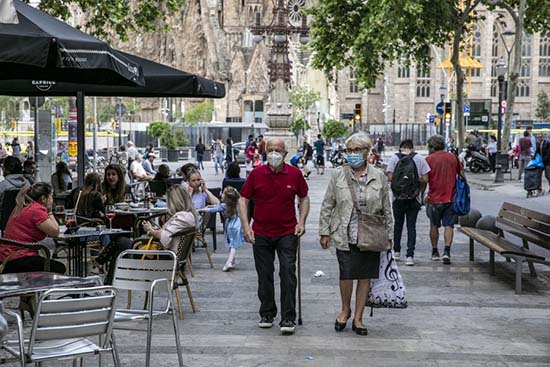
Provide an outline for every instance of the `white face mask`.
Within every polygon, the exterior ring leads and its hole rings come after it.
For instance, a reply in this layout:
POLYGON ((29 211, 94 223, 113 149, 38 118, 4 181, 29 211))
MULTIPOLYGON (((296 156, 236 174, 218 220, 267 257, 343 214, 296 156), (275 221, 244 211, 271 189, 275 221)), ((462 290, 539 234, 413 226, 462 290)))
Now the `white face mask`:
POLYGON ((278 168, 282 165, 283 161, 283 157, 280 153, 276 152, 269 152, 267 155, 267 160, 269 164, 270 165, 274 168, 278 168))

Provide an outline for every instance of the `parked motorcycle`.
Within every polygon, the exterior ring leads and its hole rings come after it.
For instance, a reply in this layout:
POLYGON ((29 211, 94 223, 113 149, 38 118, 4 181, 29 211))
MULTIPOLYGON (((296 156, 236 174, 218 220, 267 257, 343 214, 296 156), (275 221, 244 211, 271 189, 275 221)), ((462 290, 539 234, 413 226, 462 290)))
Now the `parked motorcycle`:
POLYGON ((459 157, 464 164, 469 168, 471 172, 476 173, 482 172, 487 172, 491 171, 491 167, 489 158, 485 155, 477 151, 471 147, 463 150, 459 157))

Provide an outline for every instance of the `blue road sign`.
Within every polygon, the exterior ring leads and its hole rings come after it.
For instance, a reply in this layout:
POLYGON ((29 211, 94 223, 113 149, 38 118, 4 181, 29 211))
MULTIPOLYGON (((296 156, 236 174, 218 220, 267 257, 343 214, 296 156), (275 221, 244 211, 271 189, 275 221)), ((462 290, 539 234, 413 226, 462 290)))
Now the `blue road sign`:
POLYGON ((434 124, 435 120, 435 116, 434 115, 430 115, 429 120, 429 124, 434 124))
POLYGON ((470 113, 470 105, 464 105, 463 109, 464 113, 470 113))
POLYGON ((444 104, 443 102, 439 102, 436 106, 436 111, 439 115, 443 115, 444 111, 444 104))

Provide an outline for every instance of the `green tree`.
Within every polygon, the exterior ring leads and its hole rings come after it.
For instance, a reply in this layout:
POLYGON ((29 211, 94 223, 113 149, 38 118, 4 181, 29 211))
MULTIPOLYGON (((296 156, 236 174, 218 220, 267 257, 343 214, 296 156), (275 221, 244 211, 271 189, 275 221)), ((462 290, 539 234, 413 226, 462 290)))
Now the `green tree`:
POLYGON ((290 131, 294 133, 295 137, 298 139, 300 135, 302 135, 304 131, 306 131, 310 129, 310 127, 306 120, 302 118, 295 118, 292 122, 289 128, 290 131))
MULTIPOLYGON (((505 10, 512 18, 515 37, 514 47, 508 71, 507 103, 508 107, 504 119, 504 123, 500 150, 506 151, 510 137, 511 127, 514 109, 516 94, 522 63, 523 42, 525 33, 530 34, 541 32, 550 31, 550 0, 484 0, 490 8, 497 7, 505 10)), ((506 28, 507 24, 503 24, 502 28, 506 28)))
MULTIPOLYGON (((352 65, 358 80, 365 88, 371 88, 383 73, 387 63, 398 62, 406 64, 415 63, 420 69, 428 67, 431 60, 430 47, 434 46, 443 47, 450 41, 453 51, 451 58, 455 74, 457 103, 455 118, 459 130, 460 145, 464 136, 463 101, 464 72, 460 66, 460 56, 471 26, 482 17, 476 10, 481 3, 492 8, 499 7, 508 11, 514 20, 516 35, 522 35, 523 31, 532 32, 548 30, 550 22, 550 0, 397 0, 375 1, 353 0, 342 1, 336 0, 319 0, 319 5, 307 11, 313 16, 311 31, 312 40, 311 45, 315 51, 312 65, 325 71, 330 77, 335 69, 339 70, 352 65)), ((514 54, 514 61, 510 77, 509 98, 502 144, 506 144, 509 135, 511 119, 515 94, 521 61, 521 37, 517 36, 514 54)))
POLYGON ((329 139, 343 137, 347 135, 348 129, 345 124, 340 121, 334 120, 329 120, 324 123, 322 135, 326 138, 329 139))
POLYGON ((102 39, 117 37, 124 41, 128 41, 129 34, 133 32, 150 32, 161 29, 166 29, 168 17, 184 8, 185 0, 59 0, 41 0, 38 8, 54 16, 66 20, 71 16, 71 7, 76 6, 85 14, 91 15, 82 28, 86 31, 102 39))
POLYGON ((540 91, 537 97, 537 100, 536 117, 544 121, 550 121, 550 100, 548 94, 543 91, 540 91))
POLYGON ((162 121, 155 121, 150 124, 148 128, 148 132, 150 136, 154 137, 159 138, 166 134, 166 133, 170 131, 170 127, 169 123, 162 121))
POLYGON ((213 112, 214 112, 214 107, 213 103, 209 100, 200 103, 195 105, 186 112, 184 118, 184 122, 190 125, 193 125, 202 122, 206 122, 211 121, 213 112))
POLYGON ((0 96, 0 117, 3 129, 11 127, 11 122, 19 119, 20 115, 19 110, 21 99, 20 97, 4 96, 0 96))
POLYGON ((307 89, 299 86, 294 88, 290 92, 290 102, 294 108, 296 118, 301 119, 307 120, 308 113, 313 106, 315 102, 320 101, 320 93, 316 91, 312 91, 307 89))

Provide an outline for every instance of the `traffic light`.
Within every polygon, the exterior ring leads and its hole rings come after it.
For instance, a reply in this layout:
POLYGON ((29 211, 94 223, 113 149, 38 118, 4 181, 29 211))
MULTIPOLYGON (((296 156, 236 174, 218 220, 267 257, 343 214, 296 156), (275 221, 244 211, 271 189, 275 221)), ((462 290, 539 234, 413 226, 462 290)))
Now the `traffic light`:
POLYGON ((444 112, 443 116, 445 120, 446 121, 450 121, 452 117, 452 106, 451 102, 445 102, 444 107, 444 112))
POLYGON ((348 123, 350 128, 352 128, 353 130, 354 124, 354 119, 350 119, 348 123))
POLYGON ((440 122, 440 118, 437 116, 434 117, 434 122, 435 126, 439 126, 440 122))
POLYGON ((357 122, 361 122, 362 117, 361 114, 362 111, 361 104, 355 104, 354 114, 354 118, 356 121, 357 122))

